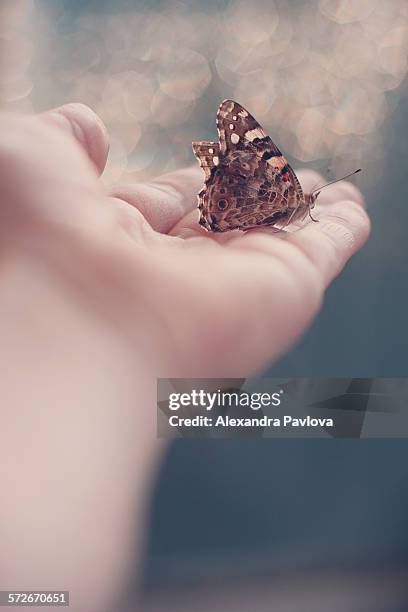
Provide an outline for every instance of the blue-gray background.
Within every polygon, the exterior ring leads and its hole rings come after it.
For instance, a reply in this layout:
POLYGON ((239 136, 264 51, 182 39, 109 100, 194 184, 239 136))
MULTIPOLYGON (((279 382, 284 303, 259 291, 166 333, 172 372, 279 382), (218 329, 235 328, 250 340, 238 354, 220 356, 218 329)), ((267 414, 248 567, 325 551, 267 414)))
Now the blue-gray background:
MULTIPOLYGON (((173 585, 205 576, 244 574, 317 567, 390 567, 408 563, 408 451, 408 442, 364 440, 230 440, 176 440, 168 452, 155 493, 146 561, 146 587, 152 589, 172 580, 173 585)), ((408 217, 407 186, 408 142, 406 80, 390 93, 391 109, 378 122, 381 138, 376 139, 376 125, 370 134, 372 149, 363 147, 367 160, 359 159, 366 175, 362 183, 374 227, 369 243, 353 260, 328 291, 321 314, 297 346, 267 371, 268 376, 332 376, 353 377, 406 376, 408 339, 407 312, 408 217)), ((53 26, 58 35, 50 39, 49 57, 58 57, 67 35, 79 28, 77 20, 87 13, 92 19, 102 13, 119 15, 130 9, 167 10, 170 4, 189 18, 190 10, 207 13, 228 8, 229 2, 155 2, 47 1, 37 1, 38 9, 58 6, 58 17, 53 26)), ((213 114, 219 99, 231 96, 231 85, 216 77, 195 103, 194 125, 182 125, 182 142, 213 134, 213 114)), ((35 108, 67 101, 71 89, 66 77, 49 81, 52 70, 43 73, 37 64, 31 100, 35 108)), ((176 141, 170 122, 163 133, 146 131, 148 138, 172 155, 176 141)), ((323 168, 332 162, 329 156, 309 155, 309 162, 294 150, 291 158, 298 166, 304 159, 310 167, 323 168)), ((290 7, 295 21, 306 6, 327 5, 331 2, 292 2, 290 7)), ((90 48, 88 73, 95 79, 101 78, 90 48)), ((369 110, 363 106, 356 109, 364 121, 369 110)), ((173 154, 177 164, 189 160, 182 155, 173 154)), ((74 64, 73 79, 83 78, 74 64)), ((348 164, 340 157, 336 167, 345 168, 348 164)), ((136 154, 136 168, 143 167, 136 154)), ((353 170, 355 159, 349 160, 349 168, 353 170)), ((158 160, 158 171, 166 164, 158 160)), ((402 41, 404 54, 408 46, 402 41)), ((331 44, 327 39, 327 54, 331 44)))

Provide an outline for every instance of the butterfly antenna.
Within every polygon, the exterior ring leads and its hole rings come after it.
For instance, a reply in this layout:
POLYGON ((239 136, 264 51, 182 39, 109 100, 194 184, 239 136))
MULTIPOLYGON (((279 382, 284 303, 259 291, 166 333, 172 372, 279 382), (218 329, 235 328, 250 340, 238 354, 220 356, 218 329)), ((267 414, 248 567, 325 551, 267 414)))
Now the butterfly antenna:
POLYGON ((320 182, 319 180, 313 187, 310 191, 310 193, 313 193, 316 189, 318 186, 320 182))
POLYGON ((362 169, 360 168, 342 177, 329 182, 330 183, 327 183, 321 187, 312 189, 311 193, 313 193, 318 190, 320 190, 319 191, 328 186, 343 180, 360 172, 361 172, 362 169))
MULTIPOLYGON (((318 186, 320 182, 319 180, 313 187, 310 191, 310 193, 313 193, 316 189, 317 191, 318 186)), ((331 173, 332 171, 331 167, 328 167, 327 169, 327 173, 331 173)), ((343 180, 342 178, 341 180, 343 180)))

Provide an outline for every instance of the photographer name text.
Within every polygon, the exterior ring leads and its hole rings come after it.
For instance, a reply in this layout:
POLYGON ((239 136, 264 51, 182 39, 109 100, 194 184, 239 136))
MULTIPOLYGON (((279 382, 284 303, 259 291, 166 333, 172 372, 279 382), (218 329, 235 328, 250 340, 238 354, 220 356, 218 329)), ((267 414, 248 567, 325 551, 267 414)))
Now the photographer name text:
POLYGON ((252 427, 258 427, 265 428, 274 427, 278 428, 287 427, 310 428, 317 427, 334 427, 334 421, 330 418, 316 418, 309 415, 302 418, 285 415, 281 417, 269 417, 265 416, 261 417, 246 418, 242 418, 226 416, 219 416, 215 418, 199 415, 192 417, 180 417, 176 415, 169 416, 169 423, 171 427, 214 428, 224 427, 227 428, 252 427))

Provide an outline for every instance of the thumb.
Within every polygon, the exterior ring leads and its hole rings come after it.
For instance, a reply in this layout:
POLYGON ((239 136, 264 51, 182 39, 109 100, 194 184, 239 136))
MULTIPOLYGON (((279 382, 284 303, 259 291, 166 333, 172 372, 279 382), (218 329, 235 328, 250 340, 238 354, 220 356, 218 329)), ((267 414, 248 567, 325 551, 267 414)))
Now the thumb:
POLYGON ((79 103, 71 103, 48 111, 39 116, 45 121, 59 127, 71 134, 81 145, 95 166, 100 175, 103 171, 106 164, 109 147, 108 133, 106 128, 99 116, 86 105, 79 103))
POLYGON ((0 132, 2 136, 0 143, 0 229, 5 239, 13 239, 15 233, 23 231, 34 223, 37 228, 64 226, 98 226, 107 215, 102 213, 107 207, 100 206, 104 196, 93 161, 101 168, 107 149, 106 133, 90 109, 79 105, 71 105, 36 117, 0 114, 0 132))

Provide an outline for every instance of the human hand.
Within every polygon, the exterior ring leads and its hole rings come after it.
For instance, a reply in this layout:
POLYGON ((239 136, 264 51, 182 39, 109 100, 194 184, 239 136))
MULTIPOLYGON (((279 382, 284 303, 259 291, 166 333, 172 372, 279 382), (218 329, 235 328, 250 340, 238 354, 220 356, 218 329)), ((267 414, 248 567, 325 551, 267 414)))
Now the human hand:
MULTIPOLYGON (((184 265, 182 260, 176 261, 177 254, 172 250, 168 266, 184 270, 185 278, 174 283, 182 295, 183 304, 175 302, 175 309, 171 308, 167 327, 180 329, 183 346, 188 344, 188 338, 193 339, 187 367, 199 362, 201 372, 226 373, 231 376, 239 372, 244 375, 263 366, 268 359, 277 356, 298 337, 315 313, 325 288, 341 269, 351 255, 364 243, 369 233, 369 221, 363 209, 363 198, 355 186, 344 181, 335 184, 321 194, 316 213, 322 219, 318 227, 310 225, 310 217, 301 225, 292 224, 278 235, 275 229, 265 228, 244 233, 210 234, 198 225, 194 196, 202 186, 203 174, 196 167, 186 171, 181 171, 159 178, 148 188, 138 185, 117 187, 114 191, 123 201, 135 207, 150 224, 147 233, 160 232, 163 246, 179 250, 188 260, 184 265), (196 326, 199 319, 199 329, 183 335, 183 327, 196 326), (202 284, 198 288, 194 278, 194 269, 202 284), (188 293, 190 306, 183 299, 188 293), (174 238, 168 242, 168 234, 174 238)), ((299 176, 306 192, 325 182, 313 171, 301 171, 299 176)))
MULTIPOLYGON (((2 442, 0 449, 1 487, 7 492, 0 509, 1 566, 3 583, 35 590, 40 584, 70 585, 73 610, 104 610, 121 586, 135 551, 143 550, 146 502, 160 448, 156 439, 155 384, 156 376, 187 377, 246 377, 286 350, 317 313, 325 287, 366 239, 370 228, 359 192, 351 185, 340 183, 327 190, 317 208, 321 219, 293 233, 271 234, 268 229, 222 235, 205 233, 196 222, 195 195, 203 182, 200 169, 177 170, 146 185, 115 186, 109 196, 98 179, 106 160, 108 148, 106 130, 91 111, 82 105, 70 105, 38 117, 0 116, 0 223, 2 263, 0 270, 0 350, 2 442), (27 550, 38 551, 35 556, 25 554, 27 550)), ((306 188, 319 177, 306 171, 299 176, 306 188)))
MULTIPOLYGON (((340 182, 322 192, 314 212, 321 223, 307 223, 299 229, 275 233, 267 229, 221 234, 208 233, 197 224, 196 195, 204 181, 199 167, 169 173, 147 184, 131 184, 112 187, 108 196, 97 179, 94 169, 84 154, 91 158, 100 172, 104 168, 108 147, 106 131, 95 115, 80 105, 68 105, 58 111, 35 118, 3 118, 1 165, 3 192, 3 233, 15 247, 29 242, 51 267, 56 268, 73 289, 71 296, 83 291, 95 316, 107 316, 140 348, 141 337, 160 374, 171 376, 246 376, 264 367, 297 340, 319 310, 324 290, 369 236, 369 223, 361 195, 353 184, 340 182)), ((314 171, 299 171, 299 178, 305 191, 322 179, 314 171)))

